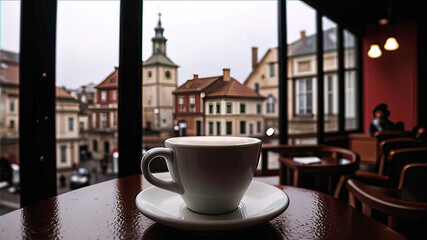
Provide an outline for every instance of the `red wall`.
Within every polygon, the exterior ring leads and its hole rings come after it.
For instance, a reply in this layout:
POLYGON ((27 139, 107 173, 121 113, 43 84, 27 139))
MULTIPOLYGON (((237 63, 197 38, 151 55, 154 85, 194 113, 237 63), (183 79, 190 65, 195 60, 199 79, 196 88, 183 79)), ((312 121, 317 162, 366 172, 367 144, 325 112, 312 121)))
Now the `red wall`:
POLYGON ((382 103, 386 103, 391 113, 390 120, 394 122, 403 121, 405 126, 405 130, 411 130, 417 123, 418 107, 417 98, 418 100, 417 85, 418 80, 417 67, 417 33, 416 22, 405 22, 390 27, 375 25, 368 27, 363 42, 363 109, 364 117, 363 121, 364 125, 364 132, 368 133, 370 124, 373 118, 372 111, 377 104, 382 103), (387 37, 392 34, 395 36, 399 43, 400 47, 395 51, 386 51, 383 47, 387 37), (370 45, 375 42, 379 44, 382 52, 382 57, 375 59, 371 59, 367 55, 370 45))

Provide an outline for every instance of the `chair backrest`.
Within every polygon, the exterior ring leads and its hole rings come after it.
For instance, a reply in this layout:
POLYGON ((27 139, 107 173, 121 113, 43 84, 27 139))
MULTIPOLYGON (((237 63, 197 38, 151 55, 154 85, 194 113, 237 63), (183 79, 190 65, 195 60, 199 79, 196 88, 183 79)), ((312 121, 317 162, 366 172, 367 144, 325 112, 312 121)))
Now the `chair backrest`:
POLYGON ((401 175, 399 182, 398 188, 399 198, 406 201, 427 202, 427 163, 411 163, 405 165, 402 170, 401 175))
POLYGON ((390 183, 390 187, 397 188, 402 170, 406 164, 415 163, 427 163, 427 147, 418 147, 414 148, 404 148, 393 150, 390 153, 388 157, 388 163, 389 167, 387 173, 390 183))
MULTIPOLYGON (((405 137, 403 138, 392 138, 383 140, 380 144, 381 153, 380 158, 381 156, 380 162, 386 162, 386 160, 390 152, 390 151, 398 149, 406 148, 421 147, 427 147, 427 143, 417 139, 409 137, 405 137)), ((383 174, 387 172, 387 168, 388 164, 386 163, 382 165, 384 166, 379 166, 383 169, 380 169, 379 174, 383 174)))
POLYGON ((374 137, 376 137, 379 143, 384 140, 387 139, 401 137, 410 137, 411 135, 409 132, 397 130, 386 130, 384 131, 378 131, 374 133, 374 137))
MULTIPOLYGON (((346 158, 349 162, 344 165, 338 166, 323 166, 320 168, 315 165, 308 164, 299 166, 300 169, 304 169, 306 170, 311 169, 317 171, 330 171, 336 168, 343 172, 348 171, 352 171, 356 170, 359 166, 360 159, 359 155, 352 151, 344 148, 324 145, 280 145, 274 146, 263 147, 263 152, 274 152, 279 153, 281 157, 289 158, 300 157, 309 157, 313 156, 321 158, 325 157, 329 157, 335 160, 339 161, 346 158)), ((264 154, 263 157, 264 160, 264 154)))

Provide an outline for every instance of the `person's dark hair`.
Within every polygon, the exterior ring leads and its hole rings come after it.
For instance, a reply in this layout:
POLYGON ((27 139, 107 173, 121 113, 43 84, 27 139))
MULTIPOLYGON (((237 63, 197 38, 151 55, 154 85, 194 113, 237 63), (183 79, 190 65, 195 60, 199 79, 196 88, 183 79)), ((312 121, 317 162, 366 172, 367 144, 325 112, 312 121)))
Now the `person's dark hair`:
POLYGON ((388 109, 387 110, 387 105, 384 103, 380 103, 382 104, 379 104, 374 108, 373 113, 374 118, 375 116, 375 112, 379 110, 381 110, 383 113, 385 118, 389 117, 390 115, 390 113, 388 109))

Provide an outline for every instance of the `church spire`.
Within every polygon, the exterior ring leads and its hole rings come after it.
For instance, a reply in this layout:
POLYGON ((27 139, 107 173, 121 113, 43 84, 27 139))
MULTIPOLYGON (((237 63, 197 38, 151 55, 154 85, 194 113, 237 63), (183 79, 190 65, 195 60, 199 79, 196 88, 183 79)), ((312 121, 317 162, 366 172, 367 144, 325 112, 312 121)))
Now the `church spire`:
POLYGON ((160 54, 166 55, 166 42, 167 40, 163 35, 164 28, 162 27, 161 20, 161 13, 159 13, 159 18, 157 26, 155 28, 155 35, 152 39, 153 45, 153 55, 160 54))

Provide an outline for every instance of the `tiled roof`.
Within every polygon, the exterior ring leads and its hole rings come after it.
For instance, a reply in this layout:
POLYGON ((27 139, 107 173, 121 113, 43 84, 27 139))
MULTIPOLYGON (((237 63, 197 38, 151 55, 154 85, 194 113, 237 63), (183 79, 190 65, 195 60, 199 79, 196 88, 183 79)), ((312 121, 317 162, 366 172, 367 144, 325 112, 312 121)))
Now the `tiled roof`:
POLYGON ((67 92, 67 91, 60 87, 56 87, 56 91, 55 92, 56 98, 63 99, 74 99, 72 100, 76 99, 67 92))
POLYGON ((2 49, 0 49, 0 56, 1 62, 6 62, 18 64, 19 62, 19 53, 17 53, 2 49))
POLYGON ((229 97, 236 98, 256 98, 263 99, 263 97, 255 92, 251 89, 243 85, 235 79, 231 77, 230 81, 224 81, 222 76, 212 76, 214 77, 201 78, 188 80, 182 85, 173 92, 175 94, 191 92, 205 92, 207 98, 229 97))
MULTIPOLYGON (((301 41, 299 40, 292 43, 288 45, 288 56, 291 57, 306 55, 316 54, 316 35, 318 34, 314 34, 307 37, 305 41, 301 41)), ((337 28, 331 28, 323 31, 323 49, 325 52, 330 51, 337 51, 337 28)), ((346 37, 348 33, 344 31, 344 46, 347 48, 355 46, 354 38, 346 37)))
POLYGON ((114 72, 111 73, 108 77, 95 87, 95 88, 99 89, 100 88, 118 88, 118 68, 116 67, 114 72))
POLYGON ((188 80, 182 85, 176 89, 173 93, 181 93, 188 92, 201 91, 203 90, 213 82, 220 77, 218 76, 214 76, 216 77, 211 77, 195 79, 188 80))
POLYGON ((220 97, 253 98, 257 98, 262 99, 264 98, 260 95, 256 93, 251 89, 237 81, 236 79, 232 78, 228 81, 223 81, 222 76, 206 90, 206 97, 209 98, 220 97))

